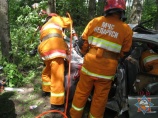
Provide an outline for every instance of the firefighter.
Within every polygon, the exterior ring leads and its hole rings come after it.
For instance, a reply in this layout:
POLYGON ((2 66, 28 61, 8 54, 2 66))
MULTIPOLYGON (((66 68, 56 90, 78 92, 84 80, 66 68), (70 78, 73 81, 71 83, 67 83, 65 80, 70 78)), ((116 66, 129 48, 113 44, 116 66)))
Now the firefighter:
POLYGON ((57 14, 52 13, 49 15, 50 17, 47 22, 43 25, 40 31, 40 40, 41 42, 38 47, 38 51, 41 57, 45 64, 45 67, 42 72, 42 89, 44 93, 49 93, 50 91, 50 98, 51 110, 57 110, 64 111, 65 92, 64 85, 64 64, 68 54, 68 47, 66 43, 63 38, 63 29, 67 28, 71 28, 70 27, 72 23, 72 19, 69 17, 62 17, 57 14))
MULTIPOLYGON (((148 43, 149 44, 141 44, 141 46, 136 47, 133 51, 133 53, 129 56, 131 57, 129 61, 133 62, 135 61, 130 61, 133 60, 138 60, 136 61, 140 62, 140 70, 136 73, 133 73, 137 69, 130 69, 131 72, 132 70, 133 75, 129 75, 131 76, 135 75, 135 78, 133 78, 134 82, 130 82, 135 84, 133 84, 134 88, 134 92, 139 92, 143 90, 145 90, 145 88, 146 88, 148 84, 157 82, 158 80, 157 76, 158 74, 158 47, 152 44, 148 43), (138 57, 140 58, 137 58, 138 57)), ((134 63, 134 64, 135 65, 137 63, 134 63)), ((138 66, 137 67, 138 69, 138 66)))
POLYGON ((147 50, 142 53, 141 58, 141 67, 143 71, 153 75, 158 75, 158 46, 156 46, 152 44, 148 44, 150 48, 150 49, 147 50))
POLYGON ((80 48, 81 53, 84 55, 84 59, 83 64, 81 69, 80 78, 78 83, 76 89, 71 108, 70 113, 71 118, 81 118, 83 113, 84 107, 90 94, 93 87, 94 85, 94 92, 91 104, 89 116, 91 118, 103 118, 103 116, 108 97, 109 91, 110 90, 112 81, 113 81, 118 63, 118 59, 123 58, 126 53, 127 52, 128 52, 131 46, 132 42, 132 35, 133 33, 130 27, 125 23, 124 22, 126 18, 125 17, 125 0, 106 0, 106 4, 104 9, 105 15, 93 19, 89 22, 81 36, 81 37, 78 41, 78 45, 80 48))

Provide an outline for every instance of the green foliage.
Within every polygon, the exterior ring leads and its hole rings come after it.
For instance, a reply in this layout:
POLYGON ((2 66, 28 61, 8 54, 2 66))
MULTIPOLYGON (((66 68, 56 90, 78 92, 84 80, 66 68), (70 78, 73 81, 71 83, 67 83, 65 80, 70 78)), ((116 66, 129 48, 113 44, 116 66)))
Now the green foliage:
POLYGON ((68 12, 69 12, 73 20, 73 25, 75 28, 78 34, 80 35, 83 31, 85 27, 90 19, 87 18, 88 14, 88 7, 86 3, 85 5, 85 0, 74 0, 76 1, 72 0, 58 0, 57 5, 57 10, 56 8, 57 13, 63 16, 65 16, 67 11, 68 12))
POLYGON ((12 50, 13 60, 15 64, 22 64, 23 66, 27 65, 28 66, 32 66, 34 61, 34 66, 37 66, 39 58, 38 56, 32 57, 30 57, 29 52, 37 47, 39 43, 39 31, 37 31, 38 26, 40 26, 42 25, 44 21, 44 17, 39 15, 39 9, 41 9, 45 4, 46 3, 42 1, 40 4, 41 6, 41 8, 33 10, 30 6, 27 5, 23 6, 20 7, 21 16, 20 14, 15 21, 15 25, 11 27, 11 34, 12 50), (33 57, 33 61, 32 59, 33 57))
POLYGON ((155 3, 157 2, 154 0, 145 0, 143 7, 142 15, 142 19, 141 17, 142 21, 146 21, 152 19, 154 19, 152 21, 145 25, 148 29, 149 28, 154 29, 155 27, 154 28, 154 23, 156 19, 157 11, 157 5, 155 3))
MULTIPOLYGON (((37 54, 34 56, 30 56, 30 51, 36 49, 39 43, 39 31, 37 31, 38 26, 42 26, 45 21, 46 16, 42 15, 38 15, 41 9, 45 9, 48 3, 48 0, 24 0, 26 1, 20 0, 9 0, 9 8, 10 30, 10 34, 12 46, 12 52, 9 53, 12 55, 12 63, 6 62, 8 64, 3 64, 3 65, 5 69, 5 73, 11 82, 11 86, 19 86, 23 84, 21 83, 29 83, 31 77, 35 75, 36 68, 42 64, 43 63, 40 59, 39 55, 37 54), (39 8, 35 9, 31 7, 34 2, 35 4, 35 2, 39 3, 39 8)), ((88 5, 87 0, 60 0, 56 1, 56 10, 58 15, 65 16, 67 11, 68 12, 69 12, 73 20, 73 25, 75 29, 79 36, 80 36, 84 29, 87 24, 91 19, 87 18, 88 14, 88 5)), ((146 0, 143 10, 142 21, 147 20, 152 18, 155 19, 157 8, 153 1, 146 0)), ((104 4, 101 2, 97 2, 96 10, 96 14, 93 16, 97 16, 102 15, 103 11, 104 4)), ((149 24, 148 27, 153 28, 153 20, 152 24, 149 24)))
POLYGON ((6 78, 8 81, 7 86, 12 87, 16 87, 14 86, 18 87, 23 86, 25 84, 29 84, 32 80, 32 79, 36 77, 36 72, 32 70, 27 70, 23 71, 19 69, 21 68, 17 66, 19 65, 15 65, 14 63, 9 63, 4 61, 3 66, 4 67, 3 70, 4 73, 7 78, 6 78))
POLYGON ((37 49, 37 47, 39 43, 39 31, 37 31, 38 26, 41 26, 45 20, 45 16, 40 16, 39 14, 40 10, 46 6, 47 2, 43 0, 38 4, 40 4, 39 9, 33 9, 29 1, 25 1, 25 4, 22 4, 23 0, 17 0, 15 5, 14 0, 10 0, 9 3, 9 7, 10 31, 10 35, 12 47, 12 51, 10 53, 12 56, 12 63, 3 61, 1 59, 1 62, 4 68, 4 73, 9 81, 9 82, 8 86, 12 87, 17 86, 21 86, 27 83, 29 83, 37 71, 36 68, 41 65, 42 61, 40 59, 39 55, 37 54, 34 56, 30 56, 30 51, 33 50, 37 49), (29 4, 26 3, 28 2, 29 4))
POLYGON ((4 73, 6 74, 8 81, 8 86, 12 87, 17 86, 21 86, 23 78, 22 74, 20 73, 19 72, 17 68, 17 65, 16 65, 12 63, 4 63, 4 73))

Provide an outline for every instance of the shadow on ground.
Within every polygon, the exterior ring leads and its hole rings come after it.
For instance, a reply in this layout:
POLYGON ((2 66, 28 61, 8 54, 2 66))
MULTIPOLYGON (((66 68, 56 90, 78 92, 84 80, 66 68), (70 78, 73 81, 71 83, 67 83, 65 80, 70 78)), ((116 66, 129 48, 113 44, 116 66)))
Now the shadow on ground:
POLYGON ((16 118, 17 115, 15 111, 15 105, 13 101, 9 99, 13 96, 14 96, 14 92, 5 92, 7 93, 2 93, 4 94, 0 95, 0 118, 16 118))

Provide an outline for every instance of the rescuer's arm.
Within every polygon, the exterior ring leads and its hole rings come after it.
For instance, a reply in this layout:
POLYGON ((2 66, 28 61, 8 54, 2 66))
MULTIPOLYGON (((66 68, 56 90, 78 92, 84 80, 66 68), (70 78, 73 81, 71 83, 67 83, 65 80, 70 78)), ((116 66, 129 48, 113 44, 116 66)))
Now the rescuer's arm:
POLYGON ((132 41, 132 37, 133 33, 131 29, 127 29, 128 31, 128 32, 122 45, 122 48, 120 54, 120 58, 124 60, 129 54, 130 48, 131 50, 132 41))
POLYGON ((130 55, 125 59, 128 60, 132 62, 133 64, 135 61, 139 61, 140 58, 143 51, 144 51, 148 48, 147 45, 142 43, 143 44, 138 43, 134 43, 136 44, 133 44, 133 48, 130 55))
POLYGON ((80 38, 75 42, 77 46, 76 48, 77 48, 79 53, 84 56, 88 51, 89 49, 88 36, 90 36, 93 31, 92 29, 93 25, 93 20, 91 20, 86 27, 83 32, 80 38))
POLYGON ((74 46, 75 49, 77 53, 83 57, 88 51, 89 46, 88 41, 85 40, 80 37, 79 39, 75 41, 74 46))

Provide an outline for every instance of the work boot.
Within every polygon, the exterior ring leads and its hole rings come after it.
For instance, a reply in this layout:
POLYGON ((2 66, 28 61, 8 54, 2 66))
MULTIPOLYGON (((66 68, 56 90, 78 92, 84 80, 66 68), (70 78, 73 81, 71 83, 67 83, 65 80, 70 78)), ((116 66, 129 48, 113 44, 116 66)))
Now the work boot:
POLYGON ((42 97, 50 96, 50 92, 48 92, 42 91, 42 97))
MULTIPOLYGON (((51 108, 49 109, 54 110, 55 110, 59 111, 64 112, 64 105, 55 105, 51 104, 51 108)), ((52 112, 52 118, 64 118, 62 114, 56 112, 52 112)))

